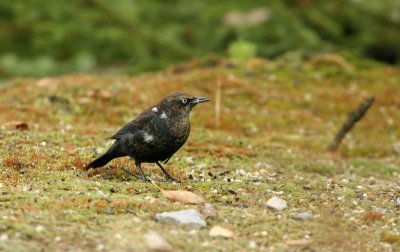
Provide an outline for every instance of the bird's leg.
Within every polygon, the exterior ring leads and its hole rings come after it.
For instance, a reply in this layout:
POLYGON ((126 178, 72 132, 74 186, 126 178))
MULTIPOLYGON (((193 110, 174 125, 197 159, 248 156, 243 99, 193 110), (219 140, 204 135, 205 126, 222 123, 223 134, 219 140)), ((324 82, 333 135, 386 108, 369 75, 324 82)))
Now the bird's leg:
POLYGON ((149 178, 148 180, 144 173, 140 165, 140 163, 137 163, 135 164, 137 169, 138 169, 142 176, 142 179, 146 182, 150 182, 149 178))
POLYGON ((142 179, 142 177, 135 173, 127 169, 123 168, 121 169, 130 175, 133 176, 138 179, 142 179))
POLYGON ((164 173, 166 176, 168 180, 180 183, 180 180, 177 179, 170 175, 164 167, 157 161, 155 163, 157 164, 164 173))
POLYGON ((165 164, 169 161, 171 157, 163 161, 163 164, 165 164))

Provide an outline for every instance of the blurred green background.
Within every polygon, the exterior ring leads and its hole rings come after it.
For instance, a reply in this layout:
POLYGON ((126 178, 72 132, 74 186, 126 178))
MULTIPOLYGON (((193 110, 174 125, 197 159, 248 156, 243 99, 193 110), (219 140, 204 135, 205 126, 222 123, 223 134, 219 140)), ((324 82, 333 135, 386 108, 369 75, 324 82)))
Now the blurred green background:
POLYGON ((0 77, 55 75, 72 72, 123 72, 134 73, 161 69, 169 65, 196 58, 204 58, 213 55, 224 57, 235 57, 239 59, 255 55, 259 57, 274 58, 291 51, 298 51, 307 55, 324 51, 347 52, 391 64, 400 64, 400 0, 278 0, 274 1, 248 0, 227 1, 195 0, 151 0, 147 1, 123 0, 76 0, 62 1, 40 0, 0 1, 0 77))

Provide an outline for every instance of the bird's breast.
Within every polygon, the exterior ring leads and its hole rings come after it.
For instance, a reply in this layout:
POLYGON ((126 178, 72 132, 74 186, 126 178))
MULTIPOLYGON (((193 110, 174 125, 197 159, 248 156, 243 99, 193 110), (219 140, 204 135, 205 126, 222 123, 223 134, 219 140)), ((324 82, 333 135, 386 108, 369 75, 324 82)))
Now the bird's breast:
POLYGON ((190 133, 190 124, 188 119, 182 118, 165 118, 167 119, 159 118, 161 119, 158 125, 160 135, 159 137, 164 139, 168 142, 172 144, 179 144, 183 145, 183 144, 187 139, 190 133))

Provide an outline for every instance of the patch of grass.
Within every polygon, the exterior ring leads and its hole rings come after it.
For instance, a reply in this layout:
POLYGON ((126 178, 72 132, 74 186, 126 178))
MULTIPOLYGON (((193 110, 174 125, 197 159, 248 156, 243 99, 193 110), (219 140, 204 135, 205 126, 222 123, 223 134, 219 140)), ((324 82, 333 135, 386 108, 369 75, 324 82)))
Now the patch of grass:
POLYGON ((256 243, 256 250, 286 251, 300 249, 286 244, 286 240, 312 240, 308 248, 319 251, 372 251, 382 247, 388 251, 395 250, 398 245, 398 227, 400 223, 396 215, 400 159, 393 147, 400 133, 392 123, 400 120, 398 109, 399 77, 395 75, 387 76, 386 72, 396 70, 382 66, 345 72, 305 64, 301 73, 278 62, 258 62, 244 62, 245 68, 202 68, 192 64, 188 70, 177 73, 151 74, 133 77, 73 75, 43 80, 29 79, 16 80, 3 87, 0 99, 0 126, 12 121, 26 122, 30 129, 23 131, 7 128, 0 130, 0 250, 9 251, 71 250, 140 251, 146 250, 142 234, 152 229, 163 235, 176 250, 189 251, 228 250, 248 250, 256 243), (207 228, 194 231, 153 221, 154 214, 165 211, 203 207, 174 204, 165 199, 154 186, 133 179, 120 168, 135 169, 133 161, 126 158, 114 160, 104 167, 86 173, 83 168, 91 160, 107 148, 108 138, 125 123, 169 92, 179 90, 209 96, 213 101, 217 80, 222 80, 221 129, 215 129, 213 102, 196 107, 192 115, 192 133, 186 145, 171 159, 165 168, 184 182, 179 185, 168 183, 159 169, 153 164, 144 164, 145 172, 151 176, 161 188, 168 190, 187 190, 201 195, 216 208, 219 216, 207 220, 207 228), (347 137, 336 154, 327 153, 324 149, 349 112, 366 96, 372 94, 377 97, 377 102, 347 137), (234 231, 233 240, 209 237, 208 232, 213 225, 219 225, 234 231), (288 208, 281 212, 275 212, 264 205, 273 195, 287 200, 288 208), (314 219, 301 221, 297 219, 298 213, 313 213, 314 219))
POLYGON ((387 163, 383 161, 377 160, 355 159, 351 161, 349 168, 350 171, 364 177, 375 176, 380 176, 390 178, 400 174, 400 166, 393 163, 387 163))

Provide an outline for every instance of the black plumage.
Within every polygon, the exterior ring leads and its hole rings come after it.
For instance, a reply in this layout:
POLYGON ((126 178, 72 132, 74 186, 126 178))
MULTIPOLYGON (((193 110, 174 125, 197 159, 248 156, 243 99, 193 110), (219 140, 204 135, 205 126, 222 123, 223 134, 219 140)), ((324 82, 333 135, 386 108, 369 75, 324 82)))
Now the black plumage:
POLYGON ((108 151, 90 163, 87 168, 95 168, 103 166, 115 158, 128 156, 135 160, 135 164, 140 173, 140 176, 127 170, 128 173, 144 180, 148 181, 141 168, 141 163, 156 163, 165 174, 169 180, 177 180, 170 175, 159 162, 162 161, 167 162, 171 157, 175 153, 181 148, 186 141, 190 133, 190 126, 189 115, 193 107, 199 103, 210 101, 205 97, 193 96, 183 93, 177 92, 163 98, 159 103, 148 108, 132 121, 127 124, 110 138, 116 140, 108 151))

